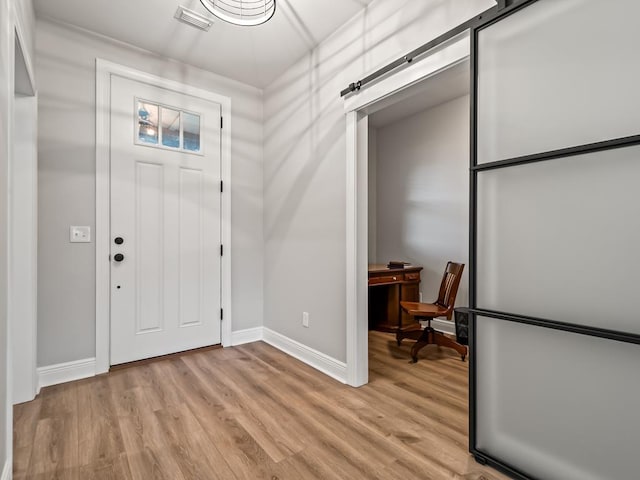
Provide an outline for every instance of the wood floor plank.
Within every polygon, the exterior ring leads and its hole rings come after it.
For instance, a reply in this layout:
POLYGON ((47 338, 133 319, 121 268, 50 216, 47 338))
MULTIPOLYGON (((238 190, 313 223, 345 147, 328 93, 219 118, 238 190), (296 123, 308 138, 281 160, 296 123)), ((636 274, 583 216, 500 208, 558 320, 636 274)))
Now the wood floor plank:
POLYGON ((14 407, 14 480, 371 480, 507 480, 502 474, 476 463, 467 451, 468 365, 454 352, 434 347, 422 350, 419 363, 410 363, 410 340, 397 347, 393 335, 370 331, 370 383, 358 389, 347 387, 261 341, 239 347, 199 352, 165 358, 77 382, 45 388, 35 401, 14 407))
POLYGON ((120 429, 116 410, 106 376, 97 377, 89 382, 82 382, 77 385, 78 407, 76 414, 78 421, 78 443, 83 446, 79 450, 79 465, 108 466, 118 459, 125 450, 120 429))

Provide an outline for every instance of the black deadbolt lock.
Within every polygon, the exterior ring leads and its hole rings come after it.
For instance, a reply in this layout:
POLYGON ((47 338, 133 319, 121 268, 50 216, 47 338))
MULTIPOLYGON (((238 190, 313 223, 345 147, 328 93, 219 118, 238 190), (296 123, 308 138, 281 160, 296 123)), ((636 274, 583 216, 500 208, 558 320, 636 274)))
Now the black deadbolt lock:
POLYGON ((117 262, 122 262, 124 259, 124 255, 120 253, 119 253, 114 256, 114 260, 117 262))
POLYGON ((124 239, 121 237, 116 237, 114 241, 116 245, 122 245, 124 243, 124 239))

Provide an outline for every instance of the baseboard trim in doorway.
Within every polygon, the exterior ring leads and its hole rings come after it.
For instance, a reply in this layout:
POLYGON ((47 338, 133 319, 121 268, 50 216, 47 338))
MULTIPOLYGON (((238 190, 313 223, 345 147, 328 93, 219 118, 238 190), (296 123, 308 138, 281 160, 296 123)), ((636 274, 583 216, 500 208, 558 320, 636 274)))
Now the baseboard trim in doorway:
POLYGON ((1 476, 0 475, 0 480, 10 480, 11 477, 12 463, 9 459, 7 459, 4 465, 1 476))
POLYGON ((448 334, 455 335, 455 323, 449 320, 433 319, 432 322, 432 327, 437 330, 448 334))
POLYGON ((260 341, 263 339, 263 327, 258 327, 242 330, 232 332, 231 337, 231 346, 237 346, 249 343, 260 341))
POLYGON ((91 377, 95 376, 96 372, 96 362, 94 357, 86 359, 63 363, 37 368, 38 386, 38 394, 41 388, 49 386, 91 377))
POLYGON ((346 363, 337 360, 325 354, 300 343, 265 327, 263 333, 263 341, 329 376, 342 383, 347 384, 347 368, 346 363))

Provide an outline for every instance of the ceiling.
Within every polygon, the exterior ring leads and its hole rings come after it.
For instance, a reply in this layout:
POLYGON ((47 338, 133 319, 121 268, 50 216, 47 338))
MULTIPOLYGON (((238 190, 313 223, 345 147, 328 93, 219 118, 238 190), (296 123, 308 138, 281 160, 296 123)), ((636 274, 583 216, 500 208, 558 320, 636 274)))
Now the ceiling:
POLYGON ((211 17, 198 0, 109 0, 105 1, 69 0, 34 0, 38 18, 47 18, 77 26, 216 73, 261 88, 266 87, 290 66, 374 0, 277 0, 276 15, 264 25, 253 27, 240 27, 215 19, 210 32, 204 32, 179 22, 173 17, 178 7, 182 5, 206 16, 211 17))
POLYGON ((389 97, 366 110, 369 115, 369 124, 376 129, 389 125, 407 117, 411 116, 469 93, 471 78, 469 60, 460 63, 409 87, 389 97))

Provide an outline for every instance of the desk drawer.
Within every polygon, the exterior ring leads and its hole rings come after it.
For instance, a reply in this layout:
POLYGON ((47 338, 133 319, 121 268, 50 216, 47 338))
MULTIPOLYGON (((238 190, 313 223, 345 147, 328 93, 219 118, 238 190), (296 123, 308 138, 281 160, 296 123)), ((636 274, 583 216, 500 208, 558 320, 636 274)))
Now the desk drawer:
POLYGON ((394 283, 399 282, 404 280, 404 274, 398 274, 392 275, 388 274, 381 276, 373 276, 369 278, 369 285, 381 284, 390 283, 394 283))
POLYGON ((406 273, 405 276, 405 280, 408 281, 420 281, 420 273, 406 273))

